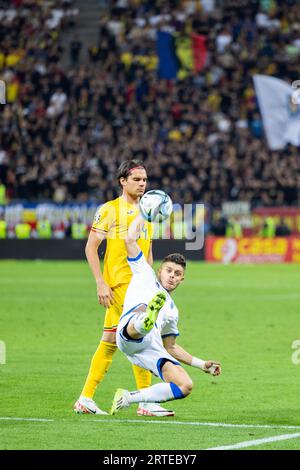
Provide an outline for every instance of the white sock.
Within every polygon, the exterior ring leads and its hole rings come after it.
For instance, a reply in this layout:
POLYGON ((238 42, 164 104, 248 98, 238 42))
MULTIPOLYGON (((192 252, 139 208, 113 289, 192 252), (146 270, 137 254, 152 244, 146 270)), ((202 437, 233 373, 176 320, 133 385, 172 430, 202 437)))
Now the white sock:
POLYGON ((138 391, 133 392, 129 392, 129 403, 150 402, 163 402, 176 399, 171 387, 171 383, 160 383, 138 391))
POLYGON ((143 336, 144 336, 149 333, 149 330, 145 330, 144 327, 144 320, 147 315, 146 311, 141 313, 138 313, 130 320, 133 321, 133 325, 136 331, 143 336))

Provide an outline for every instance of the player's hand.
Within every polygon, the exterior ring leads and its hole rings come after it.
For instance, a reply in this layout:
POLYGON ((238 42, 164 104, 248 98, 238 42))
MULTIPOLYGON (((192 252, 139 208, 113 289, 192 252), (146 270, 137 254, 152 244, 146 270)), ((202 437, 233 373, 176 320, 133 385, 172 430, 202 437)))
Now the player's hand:
POLYGON ((111 288, 104 282, 100 282, 98 283, 97 284, 97 290, 98 302, 106 308, 108 308, 112 305, 113 301, 113 293, 111 288))
POLYGON ((209 360, 205 362, 205 372, 208 373, 209 373, 214 376, 217 376, 221 374, 221 365, 219 362, 211 360, 209 360))

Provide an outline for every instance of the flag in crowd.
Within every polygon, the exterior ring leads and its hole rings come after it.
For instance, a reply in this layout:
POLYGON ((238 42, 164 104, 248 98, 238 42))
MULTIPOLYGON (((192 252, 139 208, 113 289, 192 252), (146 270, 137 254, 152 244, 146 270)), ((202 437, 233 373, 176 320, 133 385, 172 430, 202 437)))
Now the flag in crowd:
POLYGON ((300 107, 293 98, 294 89, 286 82, 280 79, 271 76, 261 75, 254 75, 254 83, 259 106, 261 112, 268 145, 271 150, 279 150, 284 148, 286 144, 290 143, 296 146, 300 146, 300 107))
POLYGON ((206 41, 206 37, 203 35, 193 34, 189 35, 185 34, 174 34, 164 31, 158 31, 157 36, 157 54, 159 59, 158 70, 158 74, 160 78, 170 79, 179 78, 184 78, 191 72, 200 72, 205 65, 207 52, 206 41))

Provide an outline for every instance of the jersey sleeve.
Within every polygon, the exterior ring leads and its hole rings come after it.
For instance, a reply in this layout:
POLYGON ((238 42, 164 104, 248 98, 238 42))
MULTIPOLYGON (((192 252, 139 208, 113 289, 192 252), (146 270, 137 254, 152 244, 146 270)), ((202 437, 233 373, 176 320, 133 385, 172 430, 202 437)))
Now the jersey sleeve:
POLYGON ((171 309, 169 313, 167 322, 164 325, 161 331, 161 335, 163 339, 164 338, 168 336, 179 336, 178 323, 178 311, 176 307, 172 301, 171 308, 170 306, 171 309))
POLYGON ((127 260, 133 275, 144 275, 145 277, 150 275, 154 277, 155 275, 154 271, 150 265, 148 263, 142 251, 140 251, 140 253, 134 258, 132 258, 128 257, 127 260))
POLYGON ((106 235, 114 224, 115 224, 116 220, 115 208, 111 205, 109 204, 105 204, 98 208, 97 210, 94 217, 93 224, 91 230, 97 233, 99 233, 103 235, 106 235))

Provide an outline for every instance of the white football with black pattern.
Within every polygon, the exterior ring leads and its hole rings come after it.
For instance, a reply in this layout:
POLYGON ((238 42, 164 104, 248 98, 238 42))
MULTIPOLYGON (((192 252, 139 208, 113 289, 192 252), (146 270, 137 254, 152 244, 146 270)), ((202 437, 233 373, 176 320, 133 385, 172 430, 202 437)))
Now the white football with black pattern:
POLYGON ((168 194, 161 190, 151 190, 144 194, 139 203, 140 211, 144 219, 150 222, 162 222, 168 218, 169 218, 173 210, 173 206, 171 198, 168 194))

